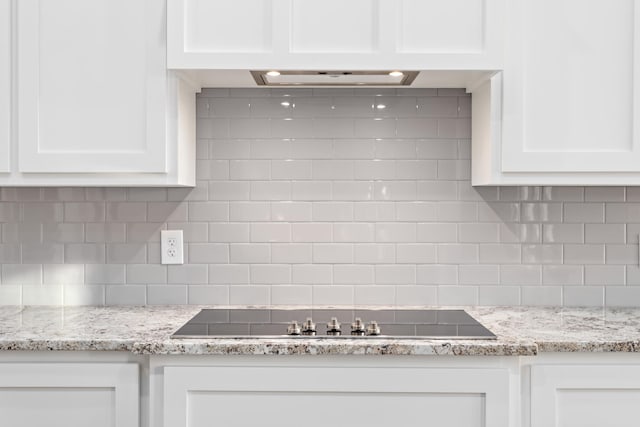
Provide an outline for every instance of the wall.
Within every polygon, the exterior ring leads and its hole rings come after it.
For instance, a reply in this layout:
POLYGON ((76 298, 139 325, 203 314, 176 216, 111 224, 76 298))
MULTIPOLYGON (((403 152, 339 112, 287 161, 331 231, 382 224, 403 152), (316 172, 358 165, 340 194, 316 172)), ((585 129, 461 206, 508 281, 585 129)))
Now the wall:
POLYGON ((196 189, 51 188, 1 189, 0 302, 6 304, 356 304, 611 305, 640 305, 640 273, 637 248, 640 229, 640 188, 516 187, 471 188, 470 183, 470 96, 456 89, 365 89, 300 89, 206 89, 198 98, 198 185, 196 189), (187 265, 166 267, 159 264, 159 229, 184 229, 187 265))

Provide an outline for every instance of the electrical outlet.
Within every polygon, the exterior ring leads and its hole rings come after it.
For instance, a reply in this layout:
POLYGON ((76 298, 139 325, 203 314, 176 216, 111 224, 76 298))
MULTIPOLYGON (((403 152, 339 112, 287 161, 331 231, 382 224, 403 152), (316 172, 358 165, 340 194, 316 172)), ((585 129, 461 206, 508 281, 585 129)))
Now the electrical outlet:
POLYGON ((161 264, 184 264, 183 235, 183 230, 161 230, 161 264))

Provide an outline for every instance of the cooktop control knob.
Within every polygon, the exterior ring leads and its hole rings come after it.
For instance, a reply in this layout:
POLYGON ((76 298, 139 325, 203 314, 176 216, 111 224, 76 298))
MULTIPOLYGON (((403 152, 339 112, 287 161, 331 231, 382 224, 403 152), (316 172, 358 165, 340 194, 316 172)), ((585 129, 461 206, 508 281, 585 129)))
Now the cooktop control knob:
POLYGON ((327 335, 334 336, 342 335, 341 334, 341 326, 336 317, 332 317, 330 321, 327 325, 327 335))
POLYGON ((365 330, 365 325, 362 321, 361 318, 355 318, 355 320, 351 325, 351 335, 360 336, 361 336, 365 335, 366 329, 365 330))
POLYGON ((296 336, 301 334, 301 330, 299 325, 298 325, 297 321, 293 320, 288 326, 287 329, 287 334, 289 335, 296 336))
POLYGON ((380 328, 377 322, 375 321, 371 321, 367 326, 366 331, 366 335, 372 336, 376 336, 381 334, 380 328))
POLYGON ((305 322, 303 323, 302 328, 302 332, 301 330, 302 335, 311 336, 315 336, 317 332, 315 323, 313 323, 312 318, 307 318, 305 322))

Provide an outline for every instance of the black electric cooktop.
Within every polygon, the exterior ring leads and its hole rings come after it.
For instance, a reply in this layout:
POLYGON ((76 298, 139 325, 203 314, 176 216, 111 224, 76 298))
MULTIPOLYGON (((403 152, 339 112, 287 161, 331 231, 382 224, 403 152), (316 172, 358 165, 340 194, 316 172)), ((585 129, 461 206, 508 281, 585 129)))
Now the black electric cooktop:
POLYGON ((298 310, 276 309, 203 309, 170 337, 173 338, 348 338, 458 339, 497 339, 494 334, 463 310, 370 310, 348 309, 302 309, 298 310))

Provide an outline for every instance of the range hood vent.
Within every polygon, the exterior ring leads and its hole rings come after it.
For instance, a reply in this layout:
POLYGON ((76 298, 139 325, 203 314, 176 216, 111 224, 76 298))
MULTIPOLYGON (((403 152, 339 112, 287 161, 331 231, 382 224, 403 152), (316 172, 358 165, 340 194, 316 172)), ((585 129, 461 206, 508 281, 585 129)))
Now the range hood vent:
POLYGON ((285 71, 261 70, 259 71, 250 71, 257 84, 263 86, 409 86, 419 73, 415 71, 331 71, 285 71))

